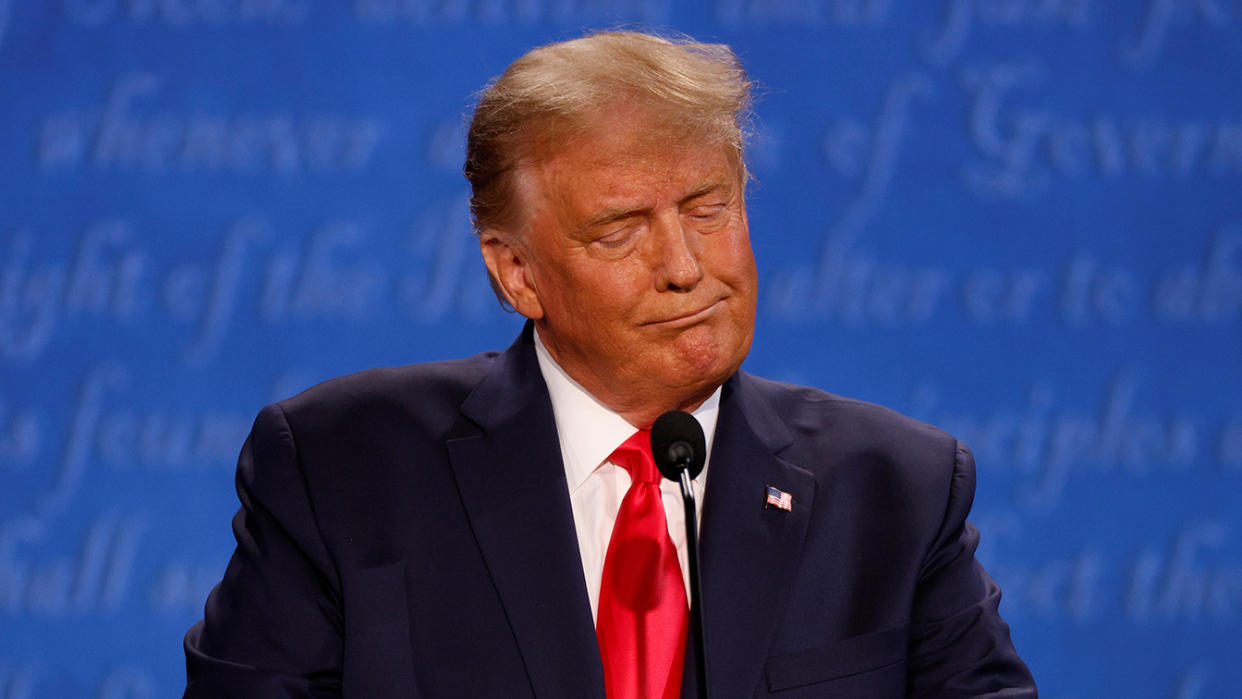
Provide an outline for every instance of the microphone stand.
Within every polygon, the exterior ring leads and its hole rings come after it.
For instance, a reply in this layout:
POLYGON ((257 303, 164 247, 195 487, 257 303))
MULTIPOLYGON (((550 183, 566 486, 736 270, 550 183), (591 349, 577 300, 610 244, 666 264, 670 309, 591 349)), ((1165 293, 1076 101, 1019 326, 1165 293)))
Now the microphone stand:
POLYGON ((711 696, 708 690, 706 644, 701 611, 702 603, 702 595, 698 549, 697 509, 688 466, 683 465, 680 471, 679 483, 683 499, 687 537, 687 547, 690 585, 692 597, 690 607, 690 631, 693 641, 698 662, 695 664, 700 697, 705 699, 711 696))
POLYGON ((679 482, 684 507, 690 588, 690 613, 689 624, 697 661, 695 665, 698 695, 702 699, 708 699, 711 695, 708 688, 708 659, 702 607, 703 601, 698 544, 697 510, 692 484, 693 477, 701 474, 706 458, 705 437, 701 426, 691 414, 677 410, 669 410, 656 419, 651 428, 652 455, 663 477, 679 482))

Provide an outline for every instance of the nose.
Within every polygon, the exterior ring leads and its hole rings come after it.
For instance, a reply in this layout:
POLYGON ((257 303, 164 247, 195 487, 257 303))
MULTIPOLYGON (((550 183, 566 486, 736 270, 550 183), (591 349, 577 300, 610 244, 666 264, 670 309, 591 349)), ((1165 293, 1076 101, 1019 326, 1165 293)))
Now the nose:
POLYGON ((675 211, 671 211, 658 217, 654 223, 657 235, 653 236, 655 243, 653 252, 655 281, 657 290, 664 291, 690 291, 703 279, 704 273, 699 261, 702 253, 702 243, 699 233, 691 227, 684 224, 679 213, 675 211))

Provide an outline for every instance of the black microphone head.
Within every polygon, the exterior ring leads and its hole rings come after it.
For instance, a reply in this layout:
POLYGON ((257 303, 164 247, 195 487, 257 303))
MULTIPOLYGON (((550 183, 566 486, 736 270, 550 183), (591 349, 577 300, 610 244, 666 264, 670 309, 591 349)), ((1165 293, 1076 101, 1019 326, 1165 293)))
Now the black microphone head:
POLYGON ((705 436, 699 423, 691 414, 678 410, 672 410, 661 415, 654 423, 651 429, 652 452, 658 469, 664 477, 676 481, 680 480, 680 472, 682 468, 688 469, 691 478, 697 477, 703 468, 706 456, 705 436))

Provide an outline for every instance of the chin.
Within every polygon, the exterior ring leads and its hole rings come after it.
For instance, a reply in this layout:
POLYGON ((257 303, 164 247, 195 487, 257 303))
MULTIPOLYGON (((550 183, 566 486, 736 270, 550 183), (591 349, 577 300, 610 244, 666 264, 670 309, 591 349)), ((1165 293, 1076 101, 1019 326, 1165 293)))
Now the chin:
POLYGON ((714 343, 709 345, 699 345, 689 352, 680 352, 670 372, 666 373, 673 381, 673 385, 683 385, 691 392, 714 388, 729 378, 739 367, 746 354, 745 349, 734 344, 724 346, 714 343))

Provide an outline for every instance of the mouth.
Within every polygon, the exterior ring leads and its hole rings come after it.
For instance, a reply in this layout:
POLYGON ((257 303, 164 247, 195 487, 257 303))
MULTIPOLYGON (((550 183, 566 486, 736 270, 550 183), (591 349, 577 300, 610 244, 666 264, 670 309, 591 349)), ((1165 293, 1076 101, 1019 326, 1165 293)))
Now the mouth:
POLYGON ((714 302, 702 308, 668 318, 648 322, 647 325, 666 328, 678 328, 692 326, 708 319, 724 306, 724 299, 719 299, 714 302))

